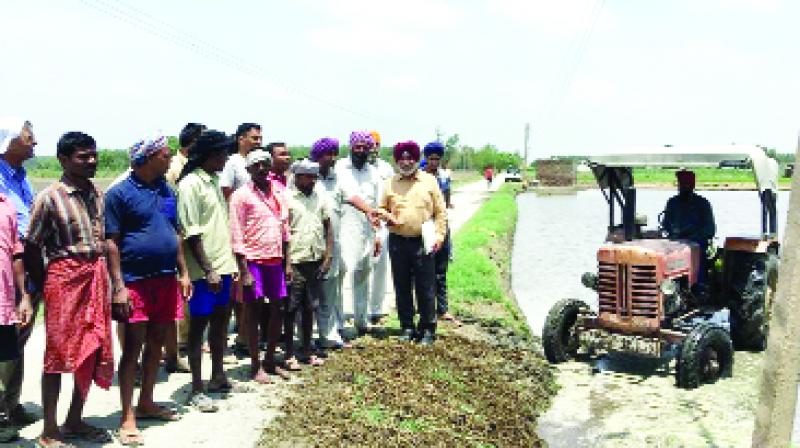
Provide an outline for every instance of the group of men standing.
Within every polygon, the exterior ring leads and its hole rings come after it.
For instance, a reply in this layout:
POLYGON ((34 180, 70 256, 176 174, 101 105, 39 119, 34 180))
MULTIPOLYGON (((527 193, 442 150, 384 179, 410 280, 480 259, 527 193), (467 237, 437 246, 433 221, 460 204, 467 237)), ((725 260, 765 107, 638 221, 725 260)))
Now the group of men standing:
POLYGON ((68 437, 98 442, 110 441, 108 431, 86 424, 81 415, 91 382, 108 389, 114 376, 110 320, 118 321, 122 350, 118 373, 122 410, 119 437, 123 444, 142 443, 136 419, 178 420, 179 414, 152 401, 158 366, 163 357, 169 372, 191 372, 190 405, 205 413, 219 410, 209 393, 232 390, 223 366, 232 307, 238 328, 234 348, 251 358, 250 378, 257 383, 271 383, 275 377, 287 379, 304 364, 322 366, 328 349, 348 348, 343 304, 352 297, 356 333, 362 336, 381 323, 387 276, 391 272, 402 333, 399 339, 429 345, 435 340, 437 318, 454 319, 447 311, 446 271, 450 253, 446 209, 449 205, 449 179, 439 168, 445 147, 434 141, 421 150, 413 140, 396 144, 392 151, 397 170, 377 156, 381 140, 377 132, 355 131, 350 134, 348 157, 339 158, 339 141, 328 137, 314 141, 309 157, 292 163, 286 144, 272 143, 263 148, 261 126, 244 122, 232 136, 189 122, 180 133, 180 151, 173 157, 163 134, 144 137, 130 147, 131 168, 104 193, 92 183, 97 167, 97 146, 91 135, 69 131, 58 141, 57 154, 64 175, 35 196, 21 163, 32 157, 36 143, 31 123, 3 118, 0 122, 0 413, 0 439, 14 439, 17 428, 37 419, 19 404, 24 349, 39 302, 44 301, 46 342, 42 386, 44 429, 38 441, 42 446, 64 446, 68 437), (65 424, 57 426, 56 411, 62 373, 74 374, 75 390, 65 424), (201 364, 206 331, 212 366, 209 382, 201 381, 201 364), (138 368, 141 372, 138 405, 132 403, 138 368), (294 330, 299 324, 301 349, 294 349, 294 330), (311 343, 314 322, 320 337, 316 347, 311 343), (427 158, 426 173, 418 168, 422 152, 427 158), (182 344, 188 354, 188 366, 178 355, 182 344), (283 341, 283 358, 276 355, 283 341))

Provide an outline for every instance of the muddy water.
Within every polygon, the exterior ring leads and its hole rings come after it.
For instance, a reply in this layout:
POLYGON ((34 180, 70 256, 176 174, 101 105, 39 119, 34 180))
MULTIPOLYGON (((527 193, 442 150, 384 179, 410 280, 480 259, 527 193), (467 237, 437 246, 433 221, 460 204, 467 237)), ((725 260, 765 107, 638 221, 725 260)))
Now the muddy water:
MULTIPOLYGON (((615 357, 603 359, 596 374, 587 363, 569 362, 558 366, 558 379, 562 387, 551 408, 540 420, 539 434, 553 447, 611 446, 628 447, 662 446, 666 447, 703 446, 732 447, 749 446, 753 425, 753 412, 757 398, 762 355, 736 352, 733 377, 690 391, 674 388, 673 364, 663 365, 615 357)), ((558 300, 569 297, 580 298, 595 307, 597 298, 580 284, 580 274, 596 269, 595 251, 602 242, 607 224, 607 207, 599 191, 591 190, 569 195, 551 196, 522 195, 518 198, 519 218, 513 257, 513 287, 516 297, 534 332, 540 333, 548 310, 558 300)), ((756 192, 716 192, 700 192, 713 204, 719 236, 756 234, 761 230, 759 201, 756 192)), ((648 215, 651 226, 655 225, 657 215, 673 191, 642 190, 638 194, 638 210, 648 215)), ((779 193, 780 229, 785 221, 788 193, 779 193)), ((800 440, 797 430, 793 439, 800 440)))

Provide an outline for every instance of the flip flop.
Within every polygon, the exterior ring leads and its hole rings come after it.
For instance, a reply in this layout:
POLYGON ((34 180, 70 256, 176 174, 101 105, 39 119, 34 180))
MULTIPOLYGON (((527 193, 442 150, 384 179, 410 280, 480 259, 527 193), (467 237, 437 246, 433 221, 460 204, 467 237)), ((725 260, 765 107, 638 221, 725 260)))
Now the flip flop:
POLYGON ((119 441, 121 445, 126 446, 139 446, 145 443, 141 433, 136 429, 132 429, 128 430, 124 429, 119 429, 117 432, 117 436, 119 441))
POLYGON ((135 414, 136 420, 146 420, 169 421, 177 421, 181 419, 181 415, 172 410, 163 407, 159 407, 160 410, 156 413, 140 413, 137 407, 135 414))
POLYGON ((190 395, 187 404, 197 409, 201 412, 206 413, 213 413, 218 411, 219 409, 212 399, 205 394, 201 392, 197 392, 190 395))
POLYGON ((84 427, 82 430, 74 431, 69 430, 62 426, 60 430, 65 439, 79 439, 93 443, 102 444, 113 441, 113 437, 106 430, 84 423, 84 427))

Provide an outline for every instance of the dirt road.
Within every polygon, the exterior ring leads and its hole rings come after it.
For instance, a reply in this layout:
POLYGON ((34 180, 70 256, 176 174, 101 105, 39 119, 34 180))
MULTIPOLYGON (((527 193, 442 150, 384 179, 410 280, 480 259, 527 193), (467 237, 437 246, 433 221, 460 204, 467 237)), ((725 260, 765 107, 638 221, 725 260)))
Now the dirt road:
MULTIPOLYGON (((140 422, 145 441, 148 446, 182 447, 196 445, 242 447, 253 446, 260 436, 263 427, 277 415, 277 410, 284 400, 285 388, 282 384, 266 385, 255 385, 245 380, 249 363, 244 360, 225 366, 230 379, 237 382, 238 391, 227 396, 212 395, 216 398, 226 398, 219 401, 220 411, 214 414, 203 414, 183 406, 189 390, 190 374, 173 374, 168 376, 161 370, 155 390, 155 400, 166 405, 177 406, 183 415, 180 421, 167 423, 157 422, 140 422)), ((26 349, 26 372, 22 396, 23 403, 41 415, 40 375, 42 371, 44 345, 44 326, 39 324, 35 329, 26 349)), ((119 391, 116 381, 108 392, 93 386, 90 392, 84 414, 88 423, 112 430, 118 427, 120 414, 119 391)), ((449 211, 452 230, 456 230, 473 215, 488 195, 485 181, 467 184, 453 192, 452 201, 455 207, 449 211)), ((63 375, 59 407, 59 422, 63 421, 72 391, 72 379, 70 375, 63 375)), ((42 430, 42 420, 22 430, 19 446, 35 446, 33 442, 42 430)), ((206 354, 203 361, 204 378, 208 378, 210 373, 210 360, 206 354)), ((115 345, 115 356, 118 361, 120 352, 119 346, 115 345)), ((105 446, 119 446, 116 438, 114 443, 105 446)), ((79 446, 97 446, 90 444, 82 444, 79 446)), ((394 300, 387 297, 389 304, 394 300)))

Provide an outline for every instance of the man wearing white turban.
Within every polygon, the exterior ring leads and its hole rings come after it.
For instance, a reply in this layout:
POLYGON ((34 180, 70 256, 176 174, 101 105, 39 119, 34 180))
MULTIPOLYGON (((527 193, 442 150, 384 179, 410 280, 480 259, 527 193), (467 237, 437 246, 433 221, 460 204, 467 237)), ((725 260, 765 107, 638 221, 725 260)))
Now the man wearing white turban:
MULTIPOLYGON (((37 144, 30 121, 12 117, 0 117, 0 193, 9 198, 16 211, 19 237, 22 242, 26 238, 34 194, 22 162, 34 157, 34 148, 37 144)), ((32 423, 38 419, 23 407, 19 402, 24 372, 24 347, 32 332, 33 324, 18 329, 17 340, 19 347, 19 358, 12 372, 8 386, 1 399, 12 423, 22 426, 32 423)), ((33 315, 34 320, 41 295, 32 293, 33 315)))

